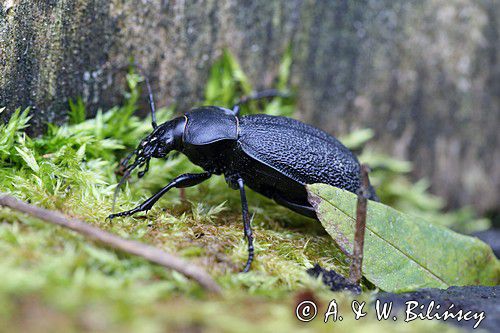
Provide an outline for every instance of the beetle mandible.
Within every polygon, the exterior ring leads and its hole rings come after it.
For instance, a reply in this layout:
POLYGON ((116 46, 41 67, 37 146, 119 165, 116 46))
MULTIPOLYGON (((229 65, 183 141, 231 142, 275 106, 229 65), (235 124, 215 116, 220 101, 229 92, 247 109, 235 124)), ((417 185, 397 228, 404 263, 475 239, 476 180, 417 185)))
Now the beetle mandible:
MULTIPOLYGON (((245 190, 245 185, 251 189, 302 215, 317 219, 314 210, 307 200, 306 184, 324 183, 356 193, 360 186, 360 165, 354 154, 334 137, 319 129, 290 118, 262 114, 239 116, 240 105, 252 100, 277 96, 281 94, 273 89, 254 94, 241 100, 231 109, 215 106, 206 106, 195 108, 181 116, 157 126, 153 96, 146 76, 153 130, 121 164, 125 169, 125 173, 116 190, 136 167, 146 166, 138 175, 140 179, 148 169, 150 158, 166 158, 171 151, 177 151, 187 156, 190 161, 203 168, 205 172, 195 174, 189 173, 180 175, 143 203, 133 209, 109 215, 109 219, 124 216, 130 216, 138 212, 150 210, 160 197, 173 188, 182 188, 194 186, 208 179, 213 175, 223 175, 231 188, 239 190, 241 199, 244 234, 248 242, 248 258, 242 272, 249 270, 254 257, 253 238, 245 190), (129 163, 134 155, 134 163, 129 163)), ((379 200, 371 186, 369 199, 379 200)))

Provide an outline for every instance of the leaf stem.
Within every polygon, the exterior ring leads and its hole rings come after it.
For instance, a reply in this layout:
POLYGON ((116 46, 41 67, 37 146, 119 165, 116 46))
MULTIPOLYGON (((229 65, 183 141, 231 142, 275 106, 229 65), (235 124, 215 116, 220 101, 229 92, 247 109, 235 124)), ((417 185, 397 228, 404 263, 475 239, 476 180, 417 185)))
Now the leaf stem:
POLYGON ((354 284, 359 284, 362 276, 362 269, 363 251, 365 234, 366 224, 367 198, 369 195, 369 182, 368 175, 369 169, 367 165, 363 164, 361 167, 361 179, 362 183, 357 195, 356 224, 354 239, 352 259, 350 268, 349 281, 354 284))

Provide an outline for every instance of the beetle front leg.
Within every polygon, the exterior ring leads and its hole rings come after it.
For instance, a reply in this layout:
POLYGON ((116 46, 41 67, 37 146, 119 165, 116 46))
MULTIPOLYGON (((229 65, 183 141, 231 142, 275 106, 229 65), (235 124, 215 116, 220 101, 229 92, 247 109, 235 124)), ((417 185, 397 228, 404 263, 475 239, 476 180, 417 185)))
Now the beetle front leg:
POLYGON ((170 183, 140 205, 135 208, 131 210, 109 215, 108 218, 110 220, 116 217, 129 216, 142 211, 146 211, 150 210, 157 201, 167 192, 172 188, 182 188, 194 186, 210 178, 211 175, 208 171, 203 173, 195 174, 184 174, 177 177, 173 180, 170 183))
POLYGON ((242 214, 244 226, 244 235, 247 239, 248 243, 248 258, 245 266, 242 272, 248 272, 254 257, 253 237, 248 209, 248 205, 244 188, 244 184, 243 180, 240 176, 237 180, 240 192, 242 207, 242 214))

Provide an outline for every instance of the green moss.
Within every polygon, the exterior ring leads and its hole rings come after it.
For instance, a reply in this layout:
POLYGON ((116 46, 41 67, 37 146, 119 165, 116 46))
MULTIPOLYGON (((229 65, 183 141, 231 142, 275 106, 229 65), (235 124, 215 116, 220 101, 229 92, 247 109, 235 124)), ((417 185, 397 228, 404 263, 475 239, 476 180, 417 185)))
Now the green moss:
MULTIPOLYGON (((173 330, 242 331, 331 330, 330 325, 351 331, 358 326, 350 315, 341 323, 325 325, 319 317, 309 325, 303 325, 294 318, 294 305, 300 291, 311 290, 324 306, 334 297, 348 313, 351 295, 331 293, 317 281, 307 276, 305 270, 316 262, 347 274, 347 261, 318 223, 299 216, 254 193, 249 193, 250 210, 255 213, 253 223, 255 236, 256 258, 251 273, 239 274, 248 253, 243 236, 238 192, 228 189, 222 177, 217 177, 197 187, 186 189, 186 202, 181 202, 178 191, 171 191, 148 213, 109 222, 104 219, 111 211, 113 191, 118 179, 114 172, 120 159, 151 131, 150 123, 134 116, 139 96, 139 77, 132 73, 128 76, 129 92, 123 105, 85 120, 84 106, 77 102, 71 108, 72 125, 58 127, 52 125, 44 136, 33 139, 22 133, 29 119, 29 110, 16 112, 8 124, 0 126, 0 190, 40 206, 78 217, 125 238, 135 239, 181 255, 206 269, 224 289, 224 297, 216 298, 206 295, 199 286, 175 272, 169 271, 140 259, 99 247, 76 234, 6 209, 0 209, 0 276, 0 319, 6 331, 126 331, 159 332, 169 327, 173 330)), ((130 209, 152 194, 170 179, 182 173, 198 170, 186 158, 179 156, 165 161, 153 161, 149 173, 140 181, 133 177, 118 196, 117 209, 130 209)), ((214 68, 207 90, 207 103, 218 101, 223 105, 230 105, 240 92, 246 93, 252 89, 232 57, 228 53, 214 68)), ((442 326, 437 323, 380 323, 370 316, 362 325, 386 330, 414 327, 415 331, 442 326)), ((245 112, 256 112, 258 106, 263 106, 264 112, 291 111, 291 101, 276 99, 264 105, 252 104, 245 112)), ((158 111, 159 122, 173 117, 172 110, 162 109, 158 111)), ((287 82, 287 66, 281 69, 279 83, 287 82)), ((362 298, 369 300, 369 292, 362 298)))

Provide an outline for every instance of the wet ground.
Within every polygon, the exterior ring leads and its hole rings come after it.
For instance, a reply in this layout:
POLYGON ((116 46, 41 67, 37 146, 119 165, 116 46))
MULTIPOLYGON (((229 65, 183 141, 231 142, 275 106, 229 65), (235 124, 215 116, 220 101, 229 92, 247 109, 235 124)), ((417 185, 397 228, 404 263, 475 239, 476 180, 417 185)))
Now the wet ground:
POLYGON ((489 287, 483 286, 467 286, 463 287, 451 287, 445 290, 435 289, 425 289, 414 292, 400 294, 384 293, 380 293, 377 298, 382 302, 392 302, 394 310, 398 311, 403 314, 402 318, 415 318, 417 321, 419 315, 427 319, 431 318, 436 319, 468 329, 478 328, 487 330, 491 332, 500 332, 500 286, 489 287), (448 319, 442 315, 448 313, 448 319), (405 314, 410 308, 408 316, 405 314), (434 302, 432 308, 430 302, 434 302), (439 305, 439 309, 435 309, 439 305))

